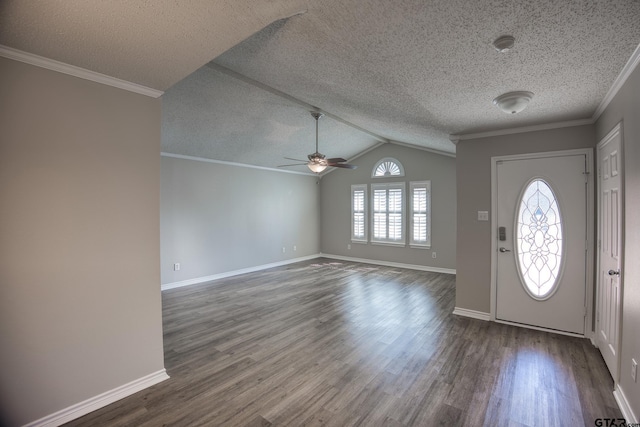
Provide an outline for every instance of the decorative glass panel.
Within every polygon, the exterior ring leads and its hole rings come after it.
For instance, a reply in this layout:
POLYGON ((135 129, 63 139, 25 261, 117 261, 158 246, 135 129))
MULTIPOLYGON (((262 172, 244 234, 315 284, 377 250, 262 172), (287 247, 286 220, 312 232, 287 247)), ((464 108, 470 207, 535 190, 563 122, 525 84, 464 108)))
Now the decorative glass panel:
POLYGON ((534 179, 526 188, 520 202, 516 224, 516 240, 518 267, 525 288, 535 299, 543 299, 551 295, 558 283, 563 255, 563 240, 562 221, 556 197, 548 184, 543 179, 534 179))

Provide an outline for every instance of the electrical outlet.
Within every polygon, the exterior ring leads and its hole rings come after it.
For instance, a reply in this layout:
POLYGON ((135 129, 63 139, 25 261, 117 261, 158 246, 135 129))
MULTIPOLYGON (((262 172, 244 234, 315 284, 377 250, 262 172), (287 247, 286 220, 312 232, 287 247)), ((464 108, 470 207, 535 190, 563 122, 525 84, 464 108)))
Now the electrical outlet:
POLYGON ((632 358, 632 368, 631 373, 633 381, 636 382, 637 380, 637 363, 634 358, 633 360, 632 358))
POLYGON ((437 258, 437 256, 436 252, 432 252, 432 258, 435 259, 437 258))
POLYGON ((293 251, 297 251, 297 247, 295 244, 293 247, 293 251))
POLYGON ((350 250, 351 250, 351 244, 347 244, 347 249, 350 250))
POLYGON ((286 247, 282 247, 282 253, 284 254, 286 251, 286 247))
POLYGON ((174 263, 174 271, 179 271, 181 267, 180 263, 174 263))

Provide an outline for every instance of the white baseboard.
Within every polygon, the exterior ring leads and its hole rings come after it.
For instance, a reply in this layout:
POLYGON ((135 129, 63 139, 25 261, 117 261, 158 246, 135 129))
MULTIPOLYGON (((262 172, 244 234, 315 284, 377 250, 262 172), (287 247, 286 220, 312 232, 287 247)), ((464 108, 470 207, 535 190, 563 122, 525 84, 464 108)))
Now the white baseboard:
POLYGON ((636 424, 640 422, 633 412, 629 403, 623 391, 617 383, 613 393, 614 397, 624 417, 628 424, 636 424))
POLYGON ((25 425, 24 427, 56 427, 80 417, 117 401, 161 382, 169 378, 165 369, 161 370, 118 387, 49 415, 25 425))
POLYGON ((456 275, 456 270, 454 269, 427 266, 384 261, 375 260, 360 258, 351 257, 321 253, 319 256, 321 257, 339 260, 379 265, 393 267, 409 269, 439 273, 452 274, 456 275))
POLYGON ((243 274, 250 273, 267 269, 286 265, 294 263, 318 258, 321 254, 314 254, 314 255, 286 260, 237 270, 206 276, 175 282, 160 285, 162 291, 203 283, 230 277, 243 274))
POLYGON ((453 313, 453 314, 457 315, 476 319, 486 321, 490 321, 490 314, 485 312, 476 311, 458 307, 455 307, 453 313))

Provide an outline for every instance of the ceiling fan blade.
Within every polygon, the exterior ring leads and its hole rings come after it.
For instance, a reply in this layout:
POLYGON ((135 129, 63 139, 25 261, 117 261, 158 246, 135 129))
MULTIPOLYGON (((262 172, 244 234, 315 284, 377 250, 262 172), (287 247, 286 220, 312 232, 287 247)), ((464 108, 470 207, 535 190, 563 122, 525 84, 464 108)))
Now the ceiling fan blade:
POLYGON ((307 162, 308 160, 297 159, 295 158, 284 157, 284 159, 296 161, 303 162, 307 162))
POLYGON ((336 163, 334 164, 329 164, 328 166, 341 168, 352 169, 352 170, 358 168, 356 167, 358 166, 344 163, 336 163))
POLYGON ((326 160, 329 164, 334 163, 343 163, 347 162, 347 160, 342 158, 328 158, 330 159, 326 159, 326 160))
POLYGON ((285 167, 298 166, 307 165, 307 163, 297 163, 295 164, 280 165, 276 166, 279 168, 281 167, 285 167))

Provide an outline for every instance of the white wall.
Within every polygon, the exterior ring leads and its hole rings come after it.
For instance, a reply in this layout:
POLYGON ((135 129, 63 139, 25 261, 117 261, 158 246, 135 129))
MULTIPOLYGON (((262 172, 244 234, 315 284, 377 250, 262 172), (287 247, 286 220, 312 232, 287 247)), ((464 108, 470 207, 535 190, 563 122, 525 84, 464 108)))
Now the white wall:
POLYGON ((0 58, 0 265, 0 419, 0 424, 21 425, 41 418, 145 376, 164 370, 159 267, 159 189, 160 101, 121 90, 6 59, 0 58))
POLYGON ((359 167, 355 170, 338 169, 323 177, 321 181, 321 190, 322 252, 328 254, 379 261, 408 264, 452 270, 456 268, 456 163, 455 158, 393 144, 385 144, 351 162, 359 167), (395 247, 356 243, 351 243, 351 185, 387 182, 406 182, 407 188, 410 181, 422 181, 431 179, 432 225, 432 243, 430 249, 420 249, 407 247, 395 247), (375 179, 371 177, 373 166, 384 157, 396 158, 404 167, 405 177, 375 179), (436 252, 437 259, 432 258, 432 252, 436 252))
POLYGON ((161 162, 161 272, 163 285, 211 276, 243 269, 314 255, 319 252, 319 188, 316 177, 225 164, 163 156, 161 162), (181 270, 173 271, 174 263, 181 263, 181 270))
POLYGON ((596 135, 599 142, 618 122, 623 121, 623 140, 625 195, 624 219, 625 223, 624 246, 624 259, 622 269, 624 283, 623 296, 621 354, 620 376, 619 385, 627 399, 636 417, 640 417, 640 382, 631 380, 631 358, 640 363, 640 333, 638 329, 640 322, 640 245, 640 181, 640 67, 636 67, 633 73, 622 87, 596 123, 596 135))

